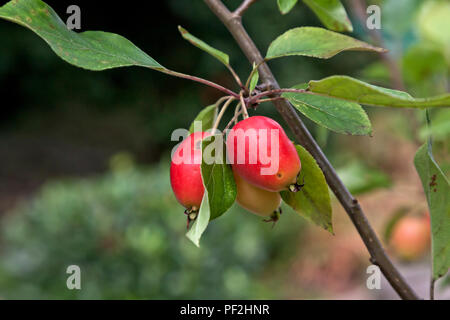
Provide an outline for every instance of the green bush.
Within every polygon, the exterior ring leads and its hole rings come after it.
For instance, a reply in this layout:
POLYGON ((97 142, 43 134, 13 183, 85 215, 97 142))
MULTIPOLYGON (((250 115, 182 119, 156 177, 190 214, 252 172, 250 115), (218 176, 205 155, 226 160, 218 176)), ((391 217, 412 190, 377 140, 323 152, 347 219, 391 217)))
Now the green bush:
POLYGON ((276 227, 263 223, 260 218, 245 212, 236 206, 228 213, 211 224, 201 242, 201 248, 195 247, 185 236, 185 218, 182 207, 175 200, 170 189, 167 165, 161 165, 148 171, 126 166, 100 177, 47 183, 33 200, 22 205, 4 217, 0 229, 0 298, 87 299, 120 298, 153 299, 172 299, 197 298, 216 299, 277 298, 281 294, 278 288, 273 291, 274 277, 283 277, 284 272, 276 271, 280 264, 275 262, 286 261, 298 247, 292 244, 297 240, 304 222, 292 212, 285 213, 276 227), (66 286, 66 267, 73 264, 81 267, 81 290, 68 290, 66 286))

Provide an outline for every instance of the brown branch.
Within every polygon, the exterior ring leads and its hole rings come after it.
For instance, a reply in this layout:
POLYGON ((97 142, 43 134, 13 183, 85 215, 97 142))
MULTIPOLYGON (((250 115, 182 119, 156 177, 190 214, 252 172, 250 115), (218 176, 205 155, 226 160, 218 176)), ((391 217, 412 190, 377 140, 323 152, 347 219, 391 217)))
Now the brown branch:
MULTIPOLYGON (((276 100, 272 102, 287 123, 298 141, 312 154, 324 173, 328 184, 346 211, 348 215, 358 231, 370 254, 372 263, 378 265, 389 282, 402 299, 418 299, 417 295, 413 291, 387 256, 376 234, 369 223, 358 202, 346 188, 330 163, 312 136, 291 105, 286 100, 276 100)), ((243 27, 240 16, 237 16, 228 10, 220 0, 204 0, 207 5, 224 24, 230 32, 241 48, 250 62, 261 62, 263 59, 260 52, 243 27)), ((259 73, 263 82, 269 85, 271 89, 279 89, 279 86, 268 65, 264 63, 259 68, 259 73)))
POLYGON ((234 15, 242 17, 242 16, 247 9, 254 3, 259 0, 244 0, 241 4, 233 13, 234 15))

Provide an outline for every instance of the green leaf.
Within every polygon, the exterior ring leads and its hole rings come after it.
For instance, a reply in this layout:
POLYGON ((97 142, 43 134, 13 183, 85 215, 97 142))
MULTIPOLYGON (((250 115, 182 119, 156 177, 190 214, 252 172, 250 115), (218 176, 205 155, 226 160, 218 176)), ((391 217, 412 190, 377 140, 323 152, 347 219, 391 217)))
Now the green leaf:
POLYGON ((450 94, 446 94, 428 98, 413 98, 408 93, 400 91, 384 88, 369 84, 359 80, 346 76, 331 76, 321 80, 309 82, 308 90, 320 94, 324 96, 338 98, 358 103, 375 106, 394 107, 405 108, 409 107, 414 108, 441 107, 446 107, 450 106, 450 94))
POLYGON ((432 241, 432 249, 433 267, 432 273, 434 279, 438 279, 446 274, 450 266, 450 186, 448 180, 435 161, 432 154, 431 144, 428 143, 419 148, 415 156, 414 161, 416 169, 421 179, 423 187, 427 200, 431 219, 432 241))
POLYGON ((128 40, 119 35, 111 33, 96 31, 88 31, 81 33, 77 33, 69 30, 53 9, 43 2, 39 0, 14 0, 9 2, 0 8, 0 18, 2 18, 21 25, 33 31, 48 43, 54 52, 61 58, 69 63, 82 68, 95 71, 127 66, 141 66, 164 72, 166 69, 128 40))
POLYGON ((308 151, 301 146, 296 145, 296 148, 302 163, 302 168, 298 180, 297 180, 300 184, 304 182, 304 187, 299 191, 295 193, 288 191, 283 191, 280 193, 284 201, 302 216, 333 234, 332 219, 332 213, 331 202, 328 187, 324 175, 322 171, 308 151))
POLYGON ((278 6, 279 9, 282 14, 286 14, 291 11, 293 7, 294 7, 298 0, 277 0, 278 6))
POLYGON ((328 29, 340 32, 349 31, 347 32, 352 32, 353 28, 351 23, 347 15, 345 8, 339 0, 302 0, 317 16, 320 20, 328 29))
POLYGON ((202 109, 191 124, 189 129, 189 133, 192 133, 196 131, 200 131, 203 132, 208 130, 212 128, 214 124, 215 119, 217 115, 217 108, 216 104, 213 104, 202 109), (195 128, 195 122, 201 122, 201 126, 198 127, 200 128, 195 128))
MULTIPOLYGON (((295 108, 307 117, 318 124, 338 133, 357 135, 366 135, 371 134, 372 130, 371 124, 367 115, 363 109, 359 104, 339 99, 331 98, 318 95, 314 95, 310 93, 303 93, 287 92, 282 94, 282 97, 286 98, 295 108)), ((293 87, 299 89, 304 89, 307 85, 300 85, 293 87)))
POLYGON ((187 30, 180 26, 178 26, 178 30, 179 30, 183 38, 185 39, 195 46, 204 51, 208 53, 223 63, 224 65, 228 66, 229 64, 229 56, 223 52, 216 49, 212 47, 206 43, 201 40, 190 34, 187 30))
POLYGON ((232 206, 235 201, 237 192, 233 174, 231 168, 226 162, 226 148, 221 134, 219 134, 204 138, 202 144, 202 159, 201 170, 203 182, 209 198, 210 215, 212 220, 220 216, 228 210, 232 206), (208 162, 208 157, 210 161, 208 162))
POLYGON ((206 229, 209 223, 210 219, 210 209, 207 192, 205 192, 202 201, 198 214, 196 219, 189 230, 186 234, 186 237, 192 241, 199 248, 199 242, 202 235, 206 229))
POLYGON ((253 73, 252 77, 250 81, 249 90, 250 93, 254 90, 258 83, 259 79, 259 73, 255 63, 253 65, 253 73))
POLYGON ((280 57, 296 55, 313 57, 326 59, 330 58, 343 51, 351 50, 360 51, 364 51, 385 52, 386 50, 381 48, 375 47, 369 44, 345 35, 341 34, 321 28, 315 27, 300 27, 289 30, 273 41, 270 45, 265 59, 268 60, 280 57))

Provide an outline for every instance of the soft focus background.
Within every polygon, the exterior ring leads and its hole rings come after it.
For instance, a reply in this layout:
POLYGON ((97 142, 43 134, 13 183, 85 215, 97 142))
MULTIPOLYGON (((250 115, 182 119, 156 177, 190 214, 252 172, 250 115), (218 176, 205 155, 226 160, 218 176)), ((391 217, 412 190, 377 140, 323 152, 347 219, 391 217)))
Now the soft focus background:
MULTIPOLYGON (((184 237, 186 223, 182 208, 176 201, 170 189, 168 169, 171 149, 176 143, 169 140, 175 128, 187 128, 197 113, 221 94, 207 87, 140 68, 126 68, 100 72, 78 69, 60 60, 41 39, 27 29, 0 20, 0 88, 2 111, 0 119, 0 299, 39 298, 100 299, 104 298, 173 299, 185 298, 222 299, 300 299, 309 298, 344 299, 397 298, 385 281, 380 291, 366 289, 368 254, 345 213, 334 198, 335 237, 310 224, 287 208, 275 228, 236 206, 228 213, 210 225, 198 249, 184 237), (82 290, 68 290, 66 268, 74 263, 82 269, 82 290)), ((382 9, 382 46, 391 49, 387 61, 372 53, 348 52, 328 60, 293 57, 274 61, 269 64, 283 87, 336 74, 350 75, 380 85, 393 88, 405 87, 414 97, 433 95, 449 91, 450 42, 449 1, 387 0, 375 1, 382 9)), ((366 108, 374 127, 374 137, 357 137, 334 134, 305 121, 351 191, 358 195, 369 219, 382 238, 391 219, 400 212, 426 214, 426 202, 412 161, 415 152, 428 135, 422 111, 366 108)), ((225 28, 201 1, 173 0, 124 5, 108 1, 65 1, 47 1, 65 21, 68 5, 79 4, 82 14, 82 30, 101 30, 118 33, 128 38, 162 64, 175 70, 200 76, 235 88, 231 78, 220 63, 183 40, 178 34, 177 25, 181 25, 210 44, 230 54, 232 64, 244 79, 250 71, 250 66, 225 28)), ((299 4, 286 17, 279 14, 275 0, 260 0, 248 11, 243 23, 263 53, 274 38, 291 27, 321 24, 305 5, 299 4)), ((432 111, 436 158, 447 176, 450 168, 450 109, 432 111)), ((406 263, 391 253, 405 275, 421 295, 426 296, 430 274, 429 254, 406 263)), ((370 35, 358 17, 358 1, 344 1, 354 26, 354 36, 372 43, 379 40, 370 35)), ((271 116, 285 125, 269 103, 260 106, 256 113, 271 116)), ((437 298, 450 298, 441 280, 437 286, 437 298)), ((241 1, 225 0, 229 8, 235 8, 241 1)))

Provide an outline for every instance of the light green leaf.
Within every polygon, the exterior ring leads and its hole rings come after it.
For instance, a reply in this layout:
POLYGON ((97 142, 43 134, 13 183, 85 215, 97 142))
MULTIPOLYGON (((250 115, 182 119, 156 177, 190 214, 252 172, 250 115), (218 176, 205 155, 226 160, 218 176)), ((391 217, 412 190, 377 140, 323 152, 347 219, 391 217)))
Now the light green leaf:
POLYGON ((186 237, 192 241, 199 248, 199 242, 202 235, 206 229, 209 223, 210 219, 210 209, 207 192, 205 192, 202 201, 198 214, 196 219, 189 230, 186 234, 186 237))
POLYGON ((431 146, 429 143, 419 148, 415 156, 414 161, 416 169, 421 179, 423 187, 427 200, 429 208, 431 220, 432 240, 432 251, 433 263, 432 270, 433 278, 437 279, 443 276, 447 273, 450 266, 450 187, 449 182, 433 158, 431 146))
POLYGON ((298 0, 277 0, 278 7, 280 11, 282 14, 286 14, 291 11, 293 7, 294 7, 298 0))
POLYGON ((217 115, 217 108, 216 104, 213 104, 202 109, 191 124, 189 129, 189 133, 193 133, 195 131, 199 131, 203 132, 208 130, 212 128, 214 124, 215 119, 217 115), (195 122, 200 122, 201 124, 202 125, 197 128, 195 128, 195 122))
MULTIPOLYGON (((286 92, 281 95, 286 98, 295 108, 307 117, 318 124, 338 133, 357 135, 369 135, 372 131, 371 123, 367 115, 361 106, 356 103, 338 99, 305 93, 286 92)), ((299 85, 293 88, 301 89, 308 85, 299 85)))
POLYGON ((65 61, 78 67, 96 71, 127 66, 141 66, 164 72, 167 70, 152 58, 138 48, 130 41, 119 35, 111 33, 96 31, 89 31, 78 33, 69 30, 53 9, 43 2, 39 0, 14 0, 9 2, 0 8, 0 18, 2 18, 21 25, 33 31, 48 43, 54 52, 65 61))
POLYGON ((253 66, 253 73, 252 77, 250 81, 249 90, 250 93, 254 90, 258 83, 259 79, 259 73, 257 68, 255 64, 253 66))
POLYGON ((446 94, 428 98, 413 98, 408 93, 376 86, 364 82, 347 76, 332 76, 321 80, 309 82, 308 90, 320 94, 324 96, 338 98, 362 104, 375 106, 394 107, 404 108, 408 107, 415 108, 440 107, 450 107, 450 94, 446 94))
POLYGON ((267 60, 285 56, 299 55, 326 59, 332 57, 340 52, 349 50, 360 51, 364 51, 385 52, 386 50, 381 48, 375 47, 369 44, 345 35, 341 34, 321 28, 313 27, 300 27, 289 30, 277 38, 270 45, 266 57, 267 60))
POLYGON ((202 142, 202 152, 203 154, 201 168, 203 183, 208 194, 211 220, 212 220, 220 216, 224 213, 232 206, 235 201, 237 192, 233 174, 231 168, 226 162, 226 148, 221 134, 216 135, 205 138, 202 142), (208 158, 214 161, 207 162, 208 158))
POLYGON ((223 52, 216 49, 212 47, 203 41, 190 34, 187 30, 180 26, 178 26, 178 30, 179 30, 183 38, 187 40, 192 44, 202 50, 208 53, 223 63, 224 65, 228 66, 229 64, 229 56, 223 52))
POLYGON ((317 16, 321 21, 328 29, 340 32, 349 31, 347 32, 352 32, 353 28, 351 23, 348 17, 345 9, 340 0, 302 0, 317 16))
POLYGON ((332 219, 332 213, 331 202, 328 187, 324 175, 322 171, 308 151, 301 146, 295 145, 301 161, 302 167, 298 180, 299 185, 304 182, 304 187, 299 191, 295 193, 288 191, 283 191, 280 193, 284 201, 302 216, 333 234, 332 219))

